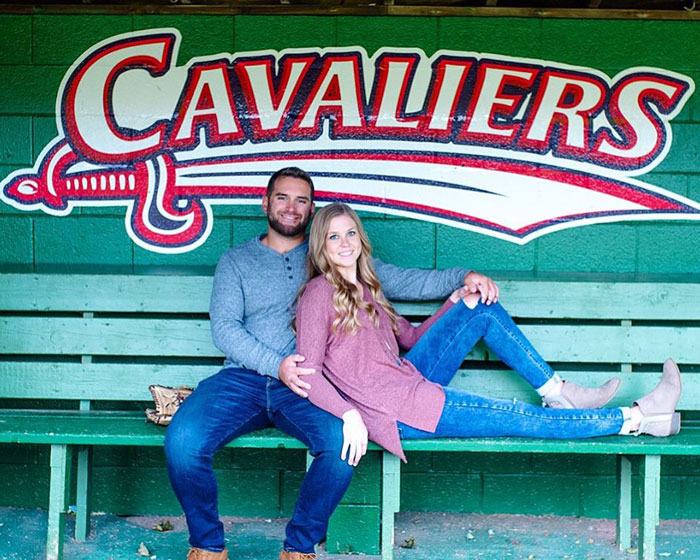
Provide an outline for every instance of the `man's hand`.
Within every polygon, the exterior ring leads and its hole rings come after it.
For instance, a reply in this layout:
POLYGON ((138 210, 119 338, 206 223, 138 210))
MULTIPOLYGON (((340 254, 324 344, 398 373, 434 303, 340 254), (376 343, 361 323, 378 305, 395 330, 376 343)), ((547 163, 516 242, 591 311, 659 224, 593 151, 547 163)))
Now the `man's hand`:
POLYGON ((494 281, 488 277, 477 272, 471 271, 465 275, 463 282, 466 295, 470 293, 479 293, 481 302, 487 305, 498 301, 499 293, 498 287, 494 281))
POLYGON ((278 374, 279 379, 291 390, 296 394, 307 399, 308 395, 306 391, 312 386, 302 380, 301 376, 315 373, 314 368, 303 368, 298 366, 298 363, 304 361, 305 357, 298 354, 293 354, 284 358, 279 367, 278 374))
POLYGON ((365 425, 359 413, 356 409, 352 409, 343 414, 343 432, 344 440, 341 455, 341 460, 345 461, 347 455, 348 464, 352 466, 357 466, 361 458, 367 453, 368 433, 365 425))

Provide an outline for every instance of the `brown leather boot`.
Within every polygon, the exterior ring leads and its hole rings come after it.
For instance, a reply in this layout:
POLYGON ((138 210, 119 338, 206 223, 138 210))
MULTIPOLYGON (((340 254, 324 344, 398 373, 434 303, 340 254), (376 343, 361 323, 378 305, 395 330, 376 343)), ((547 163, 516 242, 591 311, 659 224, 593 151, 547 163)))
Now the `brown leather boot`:
POLYGON ((226 549, 220 552, 214 552, 201 549, 197 548, 191 548, 187 556, 187 560, 228 560, 228 554, 226 549))
POLYGON ((289 552, 289 551, 282 550, 280 555, 279 560, 316 560, 317 558, 316 554, 312 553, 289 552))

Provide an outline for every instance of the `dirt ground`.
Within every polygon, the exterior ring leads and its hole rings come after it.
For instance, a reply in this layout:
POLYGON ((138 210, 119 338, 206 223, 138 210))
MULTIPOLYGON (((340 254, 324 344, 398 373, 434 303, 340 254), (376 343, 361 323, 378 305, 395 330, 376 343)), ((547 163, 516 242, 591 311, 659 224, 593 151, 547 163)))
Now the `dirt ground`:
MULTIPOLYGON (((475 559, 542 560, 559 559, 582 560, 634 560, 637 556, 636 548, 620 552, 614 545, 615 522, 611 520, 551 516, 489 515, 403 512, 397 515, 395 559, 400 560, 448 560, 475 559)), ((78 543, 67 536, 64 549, 64 560, 184 560, 187 553, 187 531, 183 517, 119 517, 111 515, 93 515, 91 536, 85 543, 78 543), (167 531, 155 530, 157 526, 167 531)), ((230 558, 238 560, 277 560, 283 537, 286 519, 239 518, 224 517, 230 558)), ((47 517, 44 511, 0 507, 0 559, 33 560, 43 558, 47 517)), ((662 521, 658 529, 657 558, 664 559, 700 560, 700 520, 662 521)), ((322 546, 319 550, 319 560, 377 560, 378 556, 356 555, 328 555, 322 546)), ((69 536, 73 528, 73 520, 69 519, 67 530, 69 536)))

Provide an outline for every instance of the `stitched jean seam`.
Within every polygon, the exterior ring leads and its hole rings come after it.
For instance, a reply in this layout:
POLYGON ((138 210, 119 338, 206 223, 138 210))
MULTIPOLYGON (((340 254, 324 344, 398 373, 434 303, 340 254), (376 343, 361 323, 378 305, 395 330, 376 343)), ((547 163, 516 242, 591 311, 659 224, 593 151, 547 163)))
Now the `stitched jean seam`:
POLYGON ((547 420, 601 420, 605 421, 611 418, 596 415, 559 416, 553 416, 549 414, 534 413, 508 406, 499 406, 491 404, 471 403, 446 403, 445 407, 453 408, 478 408, 495 411, 513 413, 532 418, 537 418, 547 420))

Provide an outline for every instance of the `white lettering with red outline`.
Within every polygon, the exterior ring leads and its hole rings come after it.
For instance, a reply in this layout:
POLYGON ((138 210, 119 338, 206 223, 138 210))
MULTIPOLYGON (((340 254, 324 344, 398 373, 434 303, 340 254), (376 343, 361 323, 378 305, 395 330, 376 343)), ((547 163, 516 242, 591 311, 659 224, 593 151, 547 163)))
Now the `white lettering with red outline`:
POLYGON ((205 241, 212 227, 214 206, 225 204, 257 204, 270 174, 283 165, 300 165, 315 177, 319 204, 341 199, 363 209, 419 218, 475 231, 521 244, 551 231, 592 223, 645 219, 700 219, 700 204, 636 179, 665 159, 672 142, 671 122, 694 92, 694 81, 680 74, 656 68, 630 68, 612 78, 597 70, 547 61, 443 50, 428 58, 420 49, 382 48, 371 57, 361 48, 291 49, 199 57, 180 67, 175 65, 181 35, 174 29, 157 29, 111 37, 88 49, 66 73, 57 96, 58 137, 43 150, 33 169, 16 171, 0 183, 0 197, 16 208, 67 216, 75 207, 124 205, 127 231, 137 244, 155 252, 176 253, 193 250, 205 241))

